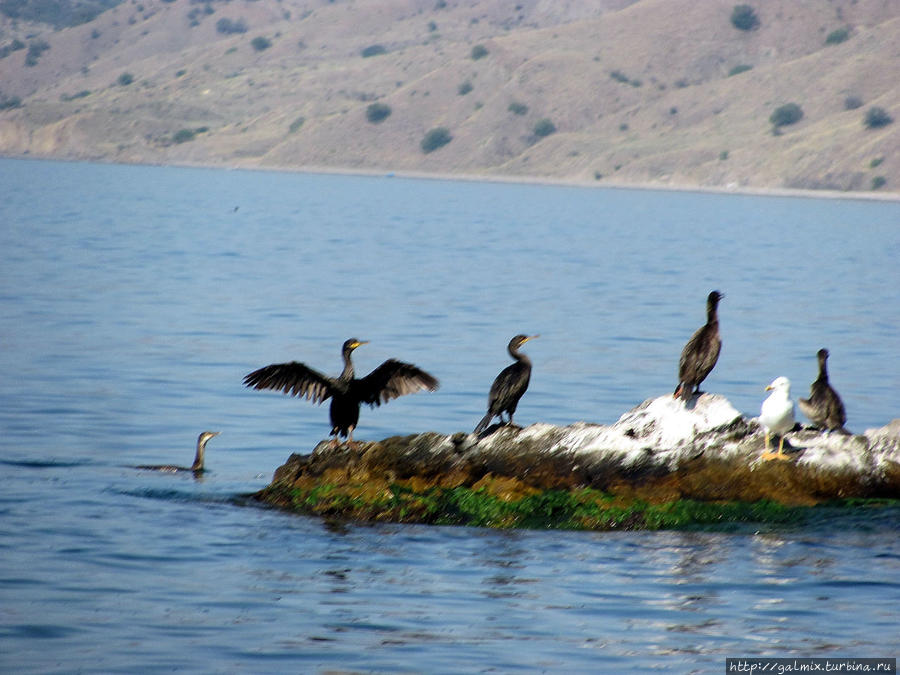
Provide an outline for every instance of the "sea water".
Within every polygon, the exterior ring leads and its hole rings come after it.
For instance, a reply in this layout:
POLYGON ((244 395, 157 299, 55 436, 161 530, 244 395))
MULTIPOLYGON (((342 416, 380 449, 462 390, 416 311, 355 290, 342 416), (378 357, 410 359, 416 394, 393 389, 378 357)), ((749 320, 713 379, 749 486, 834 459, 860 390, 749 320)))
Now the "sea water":
POLYGON ((900 562, 897 509, 822 510, 801 525, 676 532, 491 531, 469 528, 333 523, 249 506, 242 496, 264 486, 291 452, 307 452, 328 433, 327 407, 241 386, 244 374, 267 363, 299 360, 330 375, 340 372, 340 343, 352 336, 371 341, 353 354, 360 374, 391 357, 414 363, 440 378, 441 388, 362 410, 357 439, 427 431, 469 431, 483 415, 491 379, 509 362, 505 345, 516 332, 542 335, 526 345, 535 373, 516 415, 517 423, 611 422, 642 401, 674 390, 681 346, 705 320, 705 295, 718 288, 723 352, 703 389, 723 395, 748 416, 757 416, 765 385, 780 374, 792 378, 795 398, 816 378, 816 350, 829 348, 831 381, 846 402, 849 428, 857 433, 900 416, 900 271, 900 207, 896 202, 696 193, 414 179, 1 160, 0 176, 0 669, 10 672, 335 672, 722 672, 727 656, 897 656, 900 562), (197 435, 206 428, 222 432, 208 446, 204 478, 134 470, 138 463, 190 464, 197 435))

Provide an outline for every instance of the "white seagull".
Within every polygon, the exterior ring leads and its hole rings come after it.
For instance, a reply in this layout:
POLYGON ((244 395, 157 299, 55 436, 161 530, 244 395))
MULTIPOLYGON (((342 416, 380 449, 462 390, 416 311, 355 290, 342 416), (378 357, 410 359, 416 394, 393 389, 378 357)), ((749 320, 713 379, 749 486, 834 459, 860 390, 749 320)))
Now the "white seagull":
POLYGON ((762 403, 759 421, 765 428, 765 451, 760 458, 764 460, 778 459, 785 460, 791 459, 783 451, 784 434, 792 429, 794 425, 794 406, 790 396, 790 382, 788 378, 782 376, 775 379, 765 390, 773 392, 762 403), (770 434, 778 435, 779 439, 779 444, 777 453, 770 452, 769 441, 770 434))

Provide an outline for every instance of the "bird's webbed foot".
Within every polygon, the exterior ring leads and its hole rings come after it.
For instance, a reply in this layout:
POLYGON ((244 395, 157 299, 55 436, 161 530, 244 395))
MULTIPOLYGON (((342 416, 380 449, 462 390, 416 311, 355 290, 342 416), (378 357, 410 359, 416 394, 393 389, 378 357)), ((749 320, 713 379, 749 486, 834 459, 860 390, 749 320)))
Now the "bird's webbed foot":
POLYGON ((793 458, 783 452, 784 444, 785 441, 783 437, 780 437, 777 451, 774 452, 770 450, 768 442, 768 436, 767 434, 764 453, 761 454, 760 459, 764 461, 776 460, 789 461, 793 458))

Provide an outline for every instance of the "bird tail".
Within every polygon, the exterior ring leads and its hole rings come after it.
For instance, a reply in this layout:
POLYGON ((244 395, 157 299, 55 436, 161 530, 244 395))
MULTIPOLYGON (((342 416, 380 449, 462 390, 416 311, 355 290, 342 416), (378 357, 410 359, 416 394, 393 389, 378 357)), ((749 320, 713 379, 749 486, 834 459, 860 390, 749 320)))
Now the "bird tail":
POLYGON ((481 420, 475 428, 472 434, 479 434, 486 429, 494 415, 492 413, 488 412, 481 420))

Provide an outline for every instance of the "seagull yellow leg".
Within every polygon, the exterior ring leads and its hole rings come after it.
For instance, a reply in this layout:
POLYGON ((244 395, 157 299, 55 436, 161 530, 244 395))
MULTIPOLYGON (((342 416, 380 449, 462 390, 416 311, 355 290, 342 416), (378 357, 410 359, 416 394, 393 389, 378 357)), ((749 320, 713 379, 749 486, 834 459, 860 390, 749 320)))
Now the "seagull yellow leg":
POLYGON ((783 453, 783 448, 784 436, 779 436, 779 444, 777 452, 771 452, 769 449, 769 434, 767 430, 765 437, 765 452, 761 455, 761 459, 766 461, 774 459, 785 460, 790 460, 789 456, 783 453))
POLYGON ((778 451, 774 458, 784 460, 790 460, 789 456, 783 453, 783 446, 784 438, 782 435, 780 438, 778 451))
POLYGON ((765 448, 763 453, 762 453, 760 458, 763 460, 769 460, 774 457, 774 453, 770 452, 769 447, 769 443, 770 435, 767 429, 765 432, 765 448))

